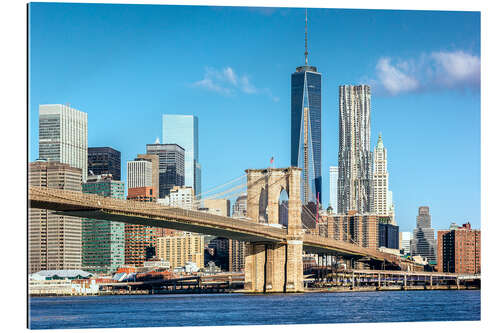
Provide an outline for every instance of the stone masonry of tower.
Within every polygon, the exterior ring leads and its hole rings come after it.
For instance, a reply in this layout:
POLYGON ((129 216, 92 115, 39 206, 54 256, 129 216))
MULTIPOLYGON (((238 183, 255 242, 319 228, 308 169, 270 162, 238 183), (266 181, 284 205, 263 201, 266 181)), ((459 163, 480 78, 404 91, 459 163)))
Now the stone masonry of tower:
POLYGON ((250 292, 303 292, 303 265, 302 261, 303 233, 301 218, 301 210, 300 185, 301 169, 296 167, 274 169, 246 170, 247 176, 247 214, 255 223, 259 223, 259 217, 265 210, 268 224, 278 224, 279 218, 279 197, 283 189, 287 191, 289 199, 288 205, 288 233, 286 242, 276 244, 268 243, 247 243, 245 262, 245 291, 250 292), (267 200, 260 200, 262 195, 267 200))

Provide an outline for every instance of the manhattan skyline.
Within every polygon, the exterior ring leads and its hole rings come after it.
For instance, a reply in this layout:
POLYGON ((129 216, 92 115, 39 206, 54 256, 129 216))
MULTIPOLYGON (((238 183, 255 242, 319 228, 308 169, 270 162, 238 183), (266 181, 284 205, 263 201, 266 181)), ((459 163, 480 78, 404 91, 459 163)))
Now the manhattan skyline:
MULTIPOLYGON (((66 103, 88 114, 89 147, 109 146, 122 152, 122 174, 126 169, 126 163, 145 151, 145 146, 161 136, 161 114, 184 114, 197 116, 199 120, 200 159, 203 170, 203 188, 207 189, 241 175, 244 169, 266 167, 273 155, 276 167, 288 166, 290 159, 290 73, 303 62, 304 10, 283 8, 269 9, 216 7, 49 4, 30 4, 30 78, 29 161, 38 158, 38 104, 66 103)), ((396 209, 396 219, 402 231, 413 230, 419 206, 430 206, 434 229, 447 229, 451 221, 460 224, 470 221, 474 229, 480 227, 479 126, 479 13, 308 9, 309 62, 320 68, 323 76, 322 171, 324 189, 328 189, 328 166, 338 165, 338 86, 345 84, 368 84, 372 86, 371 151, 381 131, 389 157, 388 168, 396 209)), ((322 200, 324 208, 328 206, 329 197, 326 191, 322 200)))

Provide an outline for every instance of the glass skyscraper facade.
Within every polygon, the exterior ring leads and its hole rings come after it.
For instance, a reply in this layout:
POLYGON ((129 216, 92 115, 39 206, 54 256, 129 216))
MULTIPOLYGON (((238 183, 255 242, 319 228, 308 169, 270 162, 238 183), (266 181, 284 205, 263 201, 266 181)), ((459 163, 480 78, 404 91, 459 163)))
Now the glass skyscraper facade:
MULTIPOLYGON (((84 218, 82 222, 82 268, 87 271, 96 273, 109 274, 113 272, 125 263, 125 227, 124 223, 104 220, 100 220, 84 218)), ((125 199, 125 186, 123 182, 111 179, 107 176, 89 176, 88 182, 82 184, 82 192, 87 193, 96 194, 105 197, 109 197, 119 199, 125 199)))
POLYGON ((170 194, 170 190, 175 186, 183 186, 185 181, 185 152, 183 148, 177 144, 146 144, 147 154, 157 155, 159 158, 159 197, 162 198, 170 194))
POLYGON ((198 119, 196 116, 190 115, 164 114, 162 118, 162 144, 176 144, 180 146, 184 149, 185 159, 185 166, 184 164, 185 174, 184 185, 187 186, 193 187, 196 195, 201 194, 201 166, 199 162, 198 143, 198 119))
POLYGON ((88 147, 88 172, 94 175, 110 174, 113 176, 113 180, 121 180, 121 152, 114 149, 110 147, 88 147))
POLYGON ((67 105, 56 104, 39 105, 39 159, 69 164, 71 167, 80 168, 82 171, 82 178, 85 182, 87 178, 87 151, 88 147, 87 130, 87 113, 72 108, 67 105))
POLYGON ((317 68, 313 66, 305 66, 297 67, 291 78, 291 165, 302 168, 301 197, 304 205, 310 202, 315 202, 318 196, 321 204, 322 196, 321 155, 321 74, 317 72, 317 68))

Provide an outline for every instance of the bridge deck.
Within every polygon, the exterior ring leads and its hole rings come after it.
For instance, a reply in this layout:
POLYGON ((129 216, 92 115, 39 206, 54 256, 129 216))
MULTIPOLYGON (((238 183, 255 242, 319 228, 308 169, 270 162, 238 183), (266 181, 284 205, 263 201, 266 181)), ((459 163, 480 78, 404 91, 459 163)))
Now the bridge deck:
MULTIPOLYGON (((181 230, 223 237, 251 242, 286 242, 287 230, 260 224, 255 222, 226 217, 202 212, 164 206, 156 203, 125 200, 117 199, 79 192, 42 187, 29 186, 29 203, 31 208, 46 209, 57 211, 58 214, 113 221, 181 230)), ((316 235, 304 234, 304 251, 316 253, 329 253, 354 257, 366 257, 376 260, 386 260, 392 262, 400 261, 399 257, 370 249, 364 248, 356 245, 316 235)))

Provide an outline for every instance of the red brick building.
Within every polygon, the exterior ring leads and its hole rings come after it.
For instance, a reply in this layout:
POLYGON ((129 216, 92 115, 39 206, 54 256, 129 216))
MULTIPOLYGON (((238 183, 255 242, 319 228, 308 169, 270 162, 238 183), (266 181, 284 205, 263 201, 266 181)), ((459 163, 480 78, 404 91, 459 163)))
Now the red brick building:
POLYGON ((449 230, 439 230, 437 238, 437 263, 439 272, 462 273, 475 274, 480 273, 480 260, 481 256, 480 249, 480 230, 472 230, 469 222, 460 227, 452 225, 449 230))

